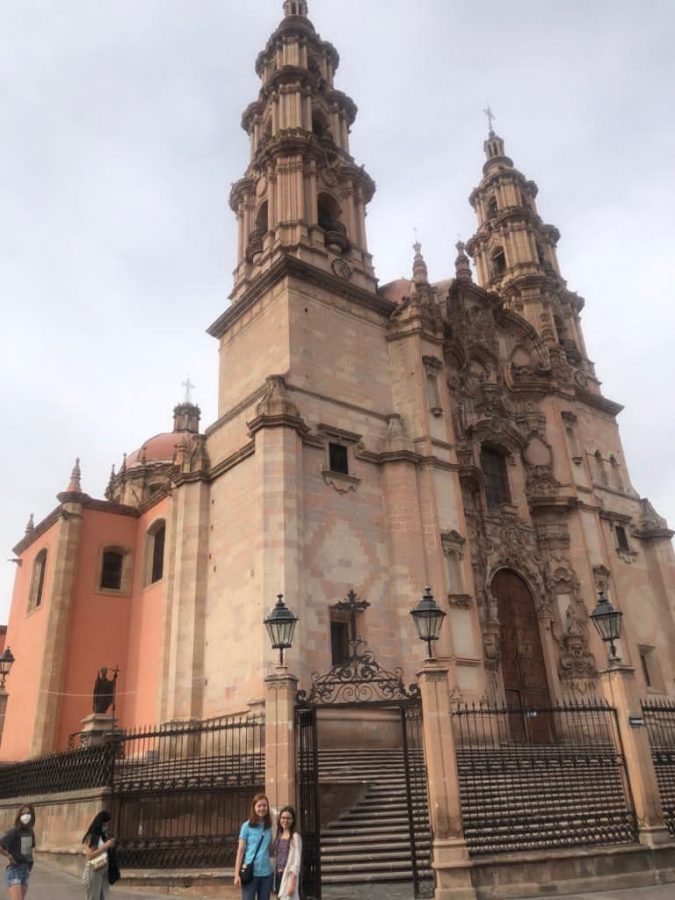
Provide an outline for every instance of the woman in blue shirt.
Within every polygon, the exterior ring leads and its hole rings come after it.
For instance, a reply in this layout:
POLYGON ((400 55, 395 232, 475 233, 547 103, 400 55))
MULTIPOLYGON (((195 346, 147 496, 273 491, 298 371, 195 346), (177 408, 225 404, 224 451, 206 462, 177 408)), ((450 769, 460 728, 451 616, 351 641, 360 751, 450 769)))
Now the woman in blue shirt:
POLYGON ((270 854, 270 849, 272 838, 272 821, 268 799, 264 794, 256 794, 253 798, 250 817, 242 826, 240 832, 235 866, 234 885, 242 887, 242 900, 269 900, 273 877, 273 870, 270 854), (246 882, 242 882, 242 869, 252 864, 253 878, 246 882))

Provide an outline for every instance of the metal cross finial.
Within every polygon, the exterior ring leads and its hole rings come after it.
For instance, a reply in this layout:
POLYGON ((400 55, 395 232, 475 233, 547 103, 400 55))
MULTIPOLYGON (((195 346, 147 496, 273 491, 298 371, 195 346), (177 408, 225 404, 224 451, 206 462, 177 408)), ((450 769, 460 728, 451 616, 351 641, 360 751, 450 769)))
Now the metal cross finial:
POLYGON ((185 403, 191 403, 191 392, 196 386, 190 380, 189 373, 186 380, 181 383, 185 390, 185 403))
POLYGON ((483 111, 487 118, 488 118, 489 132, 493 134, 493 123, 496 117, 493 113, 489 104, 489 102, 487 106, 483 111))

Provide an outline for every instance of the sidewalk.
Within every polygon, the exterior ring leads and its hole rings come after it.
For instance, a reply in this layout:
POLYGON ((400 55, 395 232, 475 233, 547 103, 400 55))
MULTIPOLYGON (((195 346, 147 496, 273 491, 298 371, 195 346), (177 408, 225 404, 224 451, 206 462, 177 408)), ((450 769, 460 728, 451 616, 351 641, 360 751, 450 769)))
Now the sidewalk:
MULTIPOLYGON (((31 877, 29 895, 30 900, 83 900, 84 892, 82 884, 79 879, 43 864, 36 864, 31 877)), ((413 900, 411 885, 363 885, 362 886, 326 887, 323 891, 323 900, 413 900)), ((547 890, 545 896, 558 897, 562 900, 675 900, 675 883, 657 886, 604 892, 567 895, 559 894, 555 891, 547 890)), ((168 895, 127 889, 117 884, 111 891, 110 900, 167 900, 168 895)), ((189 900, 200 900, 199 895, 191 894, 189 900)))

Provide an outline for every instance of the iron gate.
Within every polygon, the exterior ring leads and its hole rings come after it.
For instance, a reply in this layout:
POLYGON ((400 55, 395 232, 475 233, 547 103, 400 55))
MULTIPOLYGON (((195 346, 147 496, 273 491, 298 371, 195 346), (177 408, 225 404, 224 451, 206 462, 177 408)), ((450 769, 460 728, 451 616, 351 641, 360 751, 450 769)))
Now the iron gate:
POLYGON ((250 714, 185 725, 167 725, 116 735, 111 802, 121 866, 125 868, 166 868, 234 865, 239 827, 249 812, 251 795, 259 790, 264 791, 264 722, 250 714))
POLYGON ((397 710, 400 716, 402 753, 412 867, 411 875, 415 898, 433 894, 433 879, 431 865, 423 866, 420 842, 426 837, 425 845, 431 845, 422 727, 422 710, 418 685, 404 686, 401 669, 388 672, 378 664, 372 652, 361 648, 365 642, 355 641, 349 658, 323 675, 314 674, 310 691, 299 691, 296 712, 298 796, 298 809, 303 840, 303 866, 301 892, 304 900, 321 900, 321 822, 319 796, 319 752, 317 728, 317 713, 321 708, 370 709, 397 710))

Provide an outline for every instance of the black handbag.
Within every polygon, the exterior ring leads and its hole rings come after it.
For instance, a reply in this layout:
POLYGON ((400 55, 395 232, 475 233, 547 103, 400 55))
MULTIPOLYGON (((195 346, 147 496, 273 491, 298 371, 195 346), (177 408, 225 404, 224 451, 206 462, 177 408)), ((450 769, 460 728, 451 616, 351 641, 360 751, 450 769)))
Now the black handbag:
POLYGON ((265 830, 263 826, 263 830, 259 839, 252 861, 247 864, 242 864, 239 873, 239 877, 242 884, 250 883, 253 879, 254 875, 254 863, 263 839, 265 830))

